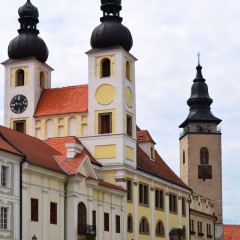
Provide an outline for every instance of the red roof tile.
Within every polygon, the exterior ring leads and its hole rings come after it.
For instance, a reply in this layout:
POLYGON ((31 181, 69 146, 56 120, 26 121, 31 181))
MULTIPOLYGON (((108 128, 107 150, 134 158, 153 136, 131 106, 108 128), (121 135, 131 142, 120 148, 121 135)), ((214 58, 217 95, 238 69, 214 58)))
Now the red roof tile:
POLYGON ((147 130, 140 130, 137 126, 137 142, 153 142, 151 143, 155 144, 155 142, 152 138, 150 134, 147 130))
POLYGON ((84 113, 88 111, 88 85, 82 85, 80 86, 75 86, 59 88, 43 90, 40 100, 35 113, 35 117, 54 115, 66 114, 73 113, 84 113))
POLYGON ((87 150, 87 149, 83 147, 83 150, 78 154, 71 160, 66 159, 66 149, 65 144, 73 142, 81 144, 79 140, 75 137, 64 137, 60 138, 52 138, 45 141, 45 143, 55 149, 63 155, 61 156, 56 156, 55 158, 63 167, 69 174, 74 174, 78 172, 79 167, 86 156, 88 156, 91 162, 92 163, 96 165, 101 166, 91 155, 87 150))
POLYGON ((0 126, 0 133, 4 139, 6 139, 9 144, 11 145, 24 155, 26 159, 26 161, 34 165, 56 171, 60 172, 65 173, 64 171, 54 159, 53 156, 61 154, 40 140, 38 139, 10 129, 2 126, 0 126))
POLYGON ((146 153, 138 146, 137 147, 137 169, 148 173, 161 178, 169 181, 176 184, 189 189, 185 183, 176 175, 164 161, 157 152, 155 149, 155 159, 154 161, 150 159, 146 153))
POLYGON ((239 240, 240 238, 240 225, 224 225, 224 240, 230 240, 228 239, 235 240, 239 240))
POLYGON ((23 154, 22 154, 16 149, 11 145, 4 139, 0 136, 0 149, 5 151, 13 153, 19 155, 23 156, 23 154))

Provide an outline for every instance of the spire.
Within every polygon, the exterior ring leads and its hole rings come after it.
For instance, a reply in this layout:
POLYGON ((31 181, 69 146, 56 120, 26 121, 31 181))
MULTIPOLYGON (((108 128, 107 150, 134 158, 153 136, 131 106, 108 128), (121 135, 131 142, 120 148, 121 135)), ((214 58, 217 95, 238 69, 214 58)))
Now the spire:
POLYGON ((197 72, 195 79, 193 80, 193 84, 191 90, 191 95, 187 102, 187 103, 189 107, 189 114, 187 118, 179 127, 185 127, 188 123, 193 122, 214 122, 218 124, 222 121, 221 120, 215 117, 212 113, 210 109, 212 109, 210 107, 213 101, 210 97, 208 91, 208 87, 202 75, 202 67, 200 64, 200 54, 198 54, 198 64, 196 68, 197 72))
POLYGON ((110 18, 110 19, 114 19, 118 21, 122 22, 122 18, 120 16, 120 11, 122 10, 121 1, 122 0, 101 0, 101 9, 103 12, 103 17, 101 18, 101 22, 105 21, 110 18))

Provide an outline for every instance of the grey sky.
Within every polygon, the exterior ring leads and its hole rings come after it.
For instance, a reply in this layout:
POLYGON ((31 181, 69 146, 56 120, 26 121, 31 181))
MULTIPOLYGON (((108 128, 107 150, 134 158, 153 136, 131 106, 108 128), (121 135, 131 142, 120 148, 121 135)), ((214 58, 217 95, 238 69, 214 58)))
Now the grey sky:
MULTIPOLYGON (((156 148, 162 157, 175 172, 179 175, 179 132, 178 125, 184 121, 188 113, 186 102, 190 95, 190 89, 196 73, 197 57, 197 52, 201 52, 201 64, 203 68, 203 75, 207 82, 211 98, 213 98, 212 111, 215 116, 223 120, 222 124, 223 172, 224 223, 240 223, 240 178, 239 174, 240 164, 240 126, 239 122, 240 118, 239 104, 240 100, 240 67, 240 4, 239 0, 226 1, 222 0, 127 0, 122 0, 123 10, 120 15, 124 18, 123 24, 129 28, 132 34, 134 43, 131 53, 139 59, 136 64, 137 122, 140 128, 149 130, 157 144, 156 148)), ((40 15, 40 22, 38 26, 40 37, 44 39, 49 49, 50 54, 47 63, 55 69, 52 76, 52 86, 57 87, 87 83, 87 56, 85 52, 91 48, 89 42, 92 30, 100 23, 99 19, 102 14, 100 10, 100 0, 50 0, 32 0, 33 4, 38 7, 40 15)), ((0 7, 0 61, 2 62, 7 59, 7 48, 10 40, 17 36, 17 31, 19 27, 17 9, 26 2, 19 0, 1 0, 0 7)), ((3 65, 0 69, 0 123, 3 124, 3 104, 4 70, 3 65)))

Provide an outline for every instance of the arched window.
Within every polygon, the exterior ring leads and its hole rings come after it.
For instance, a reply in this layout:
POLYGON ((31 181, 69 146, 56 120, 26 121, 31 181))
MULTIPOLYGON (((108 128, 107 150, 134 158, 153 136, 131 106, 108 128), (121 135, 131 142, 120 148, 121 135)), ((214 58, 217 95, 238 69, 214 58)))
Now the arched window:
POLYGON ((45 75, 43 71, 41 71, 40 74, 40 85, 42 89, 45 89, 46 87, 46 79, 45 75))
POLYGON ((102 60, 101 65, 101 77, 109 77, 110 75, 111 70, 110 63, 111 65, 110 59, 106 58, 102 60))
POLYGON ((132 214, 128 214, 127 223, 127 231, 129 232, 133 232, 133 219, 132 214))
POLYGON ((165 236, 165 231, 163 223, 160 219, 157 223, 156 228, 156 236, 163 237, 165 236))
POLYGON ((87 218, 87 212, 85 204, 82 202, 81 201, 78 205, 78 234, 81 235, 86 234, 86 230, 87 218))
POLYGON ((126 61, 126 77, 130 82, 131 80, 131 71, 130 62, 128 61, 126 61))
POLYGON ((208 164, 209 162, 209 152, 207 148, 205 147, 204 147, 200 149, 200 163, 203 164, 208 164))
POLYGON ((185 150, 183 150, 183 164, 185 164, 185 150))
POLYGON ((149 225, 148 220, 144 217, 142 217, 140 221, 139 232, 141 234, 149 234, 149 225))
POLYGON ((24 71, 21 69, 17 71, 16 76, 16 86, 24 86, 24 77, 25 79, 24 71))

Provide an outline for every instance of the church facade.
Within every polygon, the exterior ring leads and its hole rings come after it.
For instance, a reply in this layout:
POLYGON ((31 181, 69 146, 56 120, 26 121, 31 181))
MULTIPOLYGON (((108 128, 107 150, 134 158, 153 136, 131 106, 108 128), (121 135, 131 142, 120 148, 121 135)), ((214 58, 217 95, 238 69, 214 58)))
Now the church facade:
MULTIPOLYGON (((155 149, 155 143, 148 131, 137 128, 136 117, 135 84, 135 65, 136 59, 130 52, 133 42, 130 30, 122 24, 120 13, 122 9, 121 0, 101 0, 101 8, 103 15, 100 25, 94 29, 91 38, 91 49, 87 52, 88 62, 88 85, 68 86, 61 88, 51 88, 51 77, 52 68, 46 64, 49 52, 46 44, 38 35, 38 9, 28 0, 19 10, 20 34, 10 42, 8 50, 9 59, 3 62, 5 69, 5 85, 4 126, 0 130, 4 142, 0 146, 1 153, 9 152, 14 156, 20 153, 18 170, 20 175, 18 205, 15 215, 7 215, 8 223, 19 218, 19 227, 16 236, 11 236, 15 224, 8 224, 0 233, 2 239, 31 239, 35 236, 39 239, 121 239, 169 239, 190 239, 190 198, 192 194, 191 185, 184 177, 187 173, 182 174, 183 165, 181 167, 181 179, 170 169, 155 149)), ((211 217, 213 213, 211 208, 206 214, 210 216, 211 233, 213 233, 215 218, 211 217)), ((206 206, 211 206, 212 202, 205 198, 206 206)), ((181 153, 185 145, 181 145, 181 153)))

